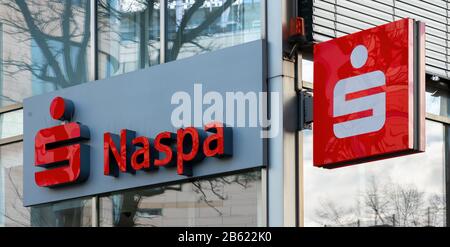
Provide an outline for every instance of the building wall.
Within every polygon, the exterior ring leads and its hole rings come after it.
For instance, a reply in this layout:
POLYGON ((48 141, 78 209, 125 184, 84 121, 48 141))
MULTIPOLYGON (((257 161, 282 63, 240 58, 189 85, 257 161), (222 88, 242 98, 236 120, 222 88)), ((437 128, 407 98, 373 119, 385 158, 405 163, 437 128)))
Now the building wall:
POLYGON ((124 214, 137 205, 138 209, 133 222, 136 226, 252 226, 258 226, 262 216, 261 207, 261 195, 260 172, 249 173, 197 182, 165 187, 161 190, 161 188, 133 191, 133 192, 117 194, 102 198, 100 202, 100 212, 101 216, 100 226, 114 226, 128 218, 124 214), (118 210, 114 208, 115 200, 126 200, 126 197, 133 197, 138 203, 122 204, 122 208, 118 210))
POLYGON ((180 0, 166 1, 167 7, 162 7, 159 0, 139 1, 110 1, 40 1, 35 0, 17 1, 0 0, 0 12, 2 59, 0 91, 0 226, 185 226, 237 226, 242 225, 257 226, 263 223, 261 174, 259 170, 184 184, 143 189, 92 198, 84 198, 28 208, 22 207, 22 171, 24 165, 22 159, 22 100, 27 97, 76 85, 95 79, 101 79, 133 71, 162 63, 260 39, 262 31, 261 0, 241 0, 205 1, 200 5, 191 0, 180 0), (164 9, 168 19, 161 21, 160 14, 164 9), (97 30, 91 29, 94 20, 97 30), (161 35, 163 26, 167 35, 161 35), (96 11, 93 20, 91 12, 96 11), (98 48, 93 52, 92 47, 98 48))
MULTIPOLYGON (((0 226, 185 226, 250 226, 265 225, 264 200, 264 172, 256 171, 172 186, 150 188, 92 198, 85 198, 31 208, 21 207, 21 191, 23 163, 21 157, 22 112, 21 105, 23 98, 83 83, 89 80, 105 78, 186 57, 266 37, 265 16, 269 19, 280 14, 274 8, 263 14, 263 0, 206 0, 205 5, 197 6, 194 0, 167 0, 167 20, 161 22, 160 0, 147 0, 147 9, 130 1, 97 1, 96 9, 88 1, 48 1, 26 0, 22 6, 17 6, 14 1, 0 0, 0 13, 2 57, 0 92, 0 226), (62 27, 60 18, 52 21, 51 17, 59 16, 68 9, 67 25, 62 27), (91 30, 91 12, 95 9, 97 30, 91 30), (35 22, 32 29, 25 20, 26 16, 35 22), (65 4, 71 4, 71 8, 64 8, 65 4), (223 6, 232 1, 231 7, 223 6), (31 12, 24 12, 26 6, 31 12)), ((305 207, 303 213, 305 226, 395 225, 422 226, 426 225, 445 226, 447 193, 445 173, 447 165, 449 111, 448 86, 443 78, 440 82, 427 80, 427 153, 330 171, 313 168, 311 160, 312 133, 307 131, 300 133, 303 137, 301 148, 304 179, 298 193, 303 193, 305 207), (405 205, 395 204, 402 193, 410 196, 405 198, 417 202, 413 210, 405 211, 405 205)), ((449 78, 449 2, 444 0, 407 1, 395 0, 385 1, 313 0, 314 40, 318 42, 409 16, 427 22, 427 74, 449 78)), ((270 198, 281 198, 283 202, 271 201, 272 211, 279 206, 284 210, 281 219, 273 222, 295 222, 291 213, 296 205, 285 205, 295 201, 283 186, 292 180, 275 181, 271 175, 271 186, 277 194, 272 194, 270 198)), ((304 59, 302 76, 304 89, 313 91, 313 70, 312 61, 304 59)), ((277 42, 269 44, 269 50, 282 46, 281 29, 286 29, 283 16, 267 30, 280 32, 277 42)), ((268 85, 273 89, 295 79, 275 72, 268 85)), ((281 158, 281 175, 291 175, 284 165, 296 158, 293 154, 286 152, 281 158)), ((282 0, 283 13, 291 11, 293 1, 282 0)), ((288 145, 284 138, 281 145, 288 145)), ((291 89, 286 87, 284 93, 291 89)))

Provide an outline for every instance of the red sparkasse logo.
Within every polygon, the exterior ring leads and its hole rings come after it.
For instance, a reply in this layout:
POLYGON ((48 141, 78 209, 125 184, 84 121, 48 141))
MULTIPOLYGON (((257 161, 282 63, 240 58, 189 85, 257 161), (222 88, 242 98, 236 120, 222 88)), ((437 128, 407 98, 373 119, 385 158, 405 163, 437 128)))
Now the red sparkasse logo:
POLYGON ((424 133, 423 129, 424 105, 423 99, 424 89, 424 50, 422 45, 424 41, 424 25, 411 19, 403 19, 398 21, 318 44, 314 48, 314 163, 316 167, 332 168, 409 153, 424 151, 424 133))
MULTIPOLYGON (((41 167, 46 168, 46 170, 35 173, 35 181, 38 186, 43 187, 55 187, 85 181, 89 176, 89 146, 80 142, 90 139, 90 133, 87 127, 79 123, 72 122, 41 130, 35 135, 35 165, 41 167)), ((75 110, 74 105, 71 101, 57 96, 52 102, 50 108, 50 115, 56 120, 67 121, 71 121, 75 110)))
MULTIPOLYGON (((233 156, 233 134, 232 129, 219 122, 213 122, 207 124, 201 129, 191 127, 178 129, 176 133, 168 132, 161 132, 153 139, 143 136, 137 136, 135 131, 125 129, 121 130, 119 135, 108 132, 103 134, 104 175, 118 177, 120 173, 136 173, 136 171, 154 171, 161 167, 176 167, 177 174, 187 176, 193 176, 193 165, 208 157, 224 158, 233 156)), ((90 139, 90 133, 88 127, 76 122, 69 122, 73 118, 75 107, 72 101, 57 96, 51 103, 50 112, 53 119, 65 121, 62 125, 39 130, 35 138, 35 165, 47 169, 35 173, 35 183, 41 187, 55 187, 82 182, 88 179, 90 171, 90 159, 89 146, 84 143, 90 139)))

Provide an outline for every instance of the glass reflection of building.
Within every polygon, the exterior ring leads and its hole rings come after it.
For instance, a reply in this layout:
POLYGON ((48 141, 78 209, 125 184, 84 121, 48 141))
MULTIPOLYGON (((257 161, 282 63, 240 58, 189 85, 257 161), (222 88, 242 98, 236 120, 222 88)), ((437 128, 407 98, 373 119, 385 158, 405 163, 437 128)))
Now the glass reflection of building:
MULTIPOLYGON (((253 226, 276 225, 278 221, 269 221, 273 208, 269 208, 270 171, 261 169, 187 183, 141 189, 55 203, 29 208, 22 207, 22 154, 23 112, 21 104, 24 98, 95 80, 101 79, 263 38, 268 39, 271 31, 279 29, 279 43, 269 43, 269 50, 282 45, 282 16, 277 23, 271 22, 279 9, 285 13, 291 13, 292 5, 284 3, 299 1, 239 0, 97 0, 42 1, 34 0, 16 1, 0 0, 0 226, 253 226)), ((312 134, 309 130, 302 133, 301 158, 302 174, 301 189, 296 192, 302 203, 295 204, 299 225, 312 226, 371 226, 375 225, 404 226, 445 226, 447 221, 447 190, 446 185, 449 113, 448 88, 444 75, 438 83, 428 76, 426 97, 427 111, 427 151, 424 153, 334 170, 323 170, 312 167, 312 134)), ((313 1, 315 39, 319 41, 346 33, 338 28, 348 22, 354 26, 349 17, 375 23, 385 23, 384 15, 378 17, 369 12, 361 14, 357 7, 336 6, 336 15, 329 14, 326 6, 331 5, 326 1, 313 1)), ((304 89, 313 90, 313 68, 311 59, 306 56, 302 61, 302 78, 304 89)), ((430 33, 428 57, 435 57, 438 43, 433 37, 439 24, 430 33)), ((437 4, 422 3, 438 15, 449 10, 437 4)), ((381 6, 376 0, 360 4, 362 9, 367 9, 365 5, 381 6)), ((399 10, 396 15, 403 13, 415 17, 414 13, 399 10)), ((433 66, 428 72, 432 75, 439 71, 433 66)), ((348 27, 347 32, 358 31, 348 27)), ((284 158, 294 160, 295 155, 284 158)), ((295 202, 286 198, 285 202, 295 202)))
POLYGON ((0 138, 3 142, 0 147, 0 226, 179 226, 183 225, 200 226, 238 225, 257 226, 262 224, 261 174, 258 170, 222 177, 171 186, 143 189, 101 197, 83 198, 29 208, 22 207, 22 111, 21 103, 24 98, 60 89, 92 80, 105 78, 189 56, 243 43, 261 38, 261 28, 257 22, 261 20, 261 11, 259 0, 245 1, 203 1, 201 5, 193 1, 166 1, 167 19, 165 45, 161 46, 161 4, 159 0, 137 1, 133 0, 95 1, 28 1, 0 1, 1 47, 2 60, 0 84, 0 109, 5 109, 0 112, 0 138), (93 22, 97 28, 95 36, 91 31, 93 22), (161 53, 162 47, 168 48, 161 53), (164 57, 160 54, 171 54, 164 57))

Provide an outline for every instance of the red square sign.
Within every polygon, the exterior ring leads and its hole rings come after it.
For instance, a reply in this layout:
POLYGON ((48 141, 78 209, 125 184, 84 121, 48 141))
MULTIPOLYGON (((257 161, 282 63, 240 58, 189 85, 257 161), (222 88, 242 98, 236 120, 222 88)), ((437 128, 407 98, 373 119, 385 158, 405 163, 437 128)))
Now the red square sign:
POLYGON ((424 151, 424 71, 424 25, 411 19, 403 19, 398 21, 318 44, 314 47, 314 165, 318 167, 333 168, 416 152, 424 151))

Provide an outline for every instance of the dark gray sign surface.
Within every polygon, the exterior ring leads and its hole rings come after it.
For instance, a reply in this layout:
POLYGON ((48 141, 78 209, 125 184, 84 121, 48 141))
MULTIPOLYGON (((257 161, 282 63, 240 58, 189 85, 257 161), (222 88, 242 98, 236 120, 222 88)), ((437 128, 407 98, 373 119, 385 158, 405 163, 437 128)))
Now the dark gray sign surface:
MULTIPOLYGON (((171 115, 176 105, 170 104, 173 94, 180 91, 188 92, 193 100, 194 84, 202 84, 203 92, 215 91, 225 95, 226 92, 263 92, 265 79, 264 66, 264 42, 260 40, 249 43, 165 64, 107 79, 89 83, 26 99, 24 105, 24 205, 28 206, 128 189, 177 181, 185 181, 187 177, 177 175, 176 167, 164 168, 150 172, 138 171, 135 175, 122 173, 117 178, 103 175, 103 133, 108 132, 120 134, 120 130, 125 128, 136 131, 138 135, 153 138, 162 131, 176 131, 171 122, 171 115), (56 188, 43 188, 36 185, 34 177, 35 172, 45 169, 34 165, 34 137, 39 130, 62 124, 52 119, 49 113, 50 103, 57 95, 73 101, 75 108, 74 121, 79 122, 89 127, 91 136, 88 144, 90 148, 90 175, 88 180, 83 183, 56 188)), ((233 157, 229 159, 208 158, 193 167, 194 177, 201 177, 264 166, 264 140, 260 138, 261 127, 241 127, 233 129, 233 157)))

